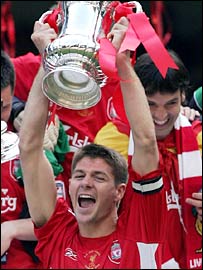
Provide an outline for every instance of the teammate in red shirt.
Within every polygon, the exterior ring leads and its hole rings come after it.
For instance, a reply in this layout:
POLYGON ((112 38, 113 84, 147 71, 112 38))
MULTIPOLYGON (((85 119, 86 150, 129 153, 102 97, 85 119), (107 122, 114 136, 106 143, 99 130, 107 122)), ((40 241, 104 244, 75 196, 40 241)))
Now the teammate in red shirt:
MULTIPOLYGON (((146 93, 152 116, 154 121, 158 146, 160 155, 160 159, 163 166, 163 177, 165 192, 165 200, 167 204, 167 216, 168 221, 167 234, 167 243, 164 249, 163 264, 162 268, 169 269, 181 268, 182 269, 201 268, 202 262, 201 254, 202 216, 202 194, 201 190, 202 182, 202 163, 201 159, 202 141, 202 123, 196 118, 191 124, 181 112, 181 103, 183 102, 189 86, 189 73, 180 59, 174 52, 170 52, 180 70, 168 70, 166 78, 162 77, 156 67, 149 55, 145 53, 138 58, 135 66, 136 72, 142 82, 146 93), (186 204, 187 200, 191 205, 186 204)), ((127 159, 132 156, 133 150, 133 143, 130 125, 124 120, 126 115, 116 114, 114 108, 114 118, 100 130, 95 139, 95 143, 111 147, 119 152, 127 159)), ((122 105, 120 99, 120 108, 113 98, 114 106, 121 111, 122 105)), ((134 105, 137 106, 137 101, 134 105)))
POLYGON ((11 127, 7 127, 6 121, 8 122, 11 110, 12 100, 15 82, 15 72, 11 61, 8 55, 3 51, 1 51, 1 99, 2 103, 1 112, 1 234, 1 268, 6 269, 26 268, 37 269, 40 265, 37 258, 34 253, 32 244, 37 242, 34 233, 34 228, 30 218, 27 214, 26 201, 22 179, 19 174, 20 167, 19 152, 18 144, 19 140, 18 135, 10 131, 6 131, 11 127), (26 240, 28 249, 23 244, 21 240, 26 240))
MULTIPOLYGON (((3 254, 1 264, 1 269, 34 269, 39 268, 37 257, 34 255, 34 251, 31 247, 32 246, 30 242, 30 249, 28 250, 32 251, 33 256, 32 258, 24 246, 22 242, 14 238, 17 237, 15 233, 20 224, 19 218, 22 214, 23 208, 25 211, 26 200, 23 185, 21 179, 17 179, 18 170, 20 169, 20 165, 18 143, 18 136, 14 133, 2 134, 3 143, 8 145, 13 144, 13 148, 9 150, 7 149, 4 154, 2 151, 1 168, 1 215, 2 245, 2 249, 4 249, 4 245, 8 245, 11 240, 13 241, 10 244, 9 249, 3 254), (7 239, 10 234, 14 235, 13 239, 7 239), (6 141, 4 141, 6 135, 7 137, 6 141)), ((31 226, 33 227, 30 218, 22 219, 22 238, 26 232, 26 230, 28 234, 31 226)), ((36 241, 34 234, 32 235, 33 241, 36 241)), ((32 240, 31 236, 27 236, 29 240, 32 240)), ((26 240, 23 237, 22 240, 26 240)))

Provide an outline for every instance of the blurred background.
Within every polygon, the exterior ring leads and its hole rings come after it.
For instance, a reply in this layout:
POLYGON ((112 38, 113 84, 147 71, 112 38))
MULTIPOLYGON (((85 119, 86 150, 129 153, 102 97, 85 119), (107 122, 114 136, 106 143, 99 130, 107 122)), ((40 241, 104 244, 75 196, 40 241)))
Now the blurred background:
MULTIPOLYGON (((192 92, 200 86, 202 86, 202 1, 138 1, 142 6, 143 10, 150 19, 151 23, 159 35, 166 47, 175 50, 179 55, 190 72, 191 80, 192 90, 188 97, 192 96, 192 92)), ((51 6, 55 5, 57 1, 1 1, 1 34, 1 43, 2 49, 7 42, 7 48, 11 56, 19 56, 27 53, 28 52, 38 53, 30 38, 35 20, 38 20, 43 13, 49 10, 51 6)), ((142 48, 140 48, 138 53, 142 53, 142 48)), ((127 1, 119 1, 122 2, 129 2, 127 1)))

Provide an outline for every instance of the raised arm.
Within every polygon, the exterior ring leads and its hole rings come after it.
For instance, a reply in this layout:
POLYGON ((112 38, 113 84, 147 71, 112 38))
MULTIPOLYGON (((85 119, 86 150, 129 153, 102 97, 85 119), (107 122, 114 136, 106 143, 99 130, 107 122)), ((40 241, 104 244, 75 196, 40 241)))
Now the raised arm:
MULTIPOLYGON (((49 101, 44 95, 41 88, 43 78, 45 73, 43 68, 41 65, 35 78, 25 107, 23 122, 20 131, 20 155, 24 181, 25 191, 30 213, 32 219, 37 226, 42 226, 49 218, 54 211, 56 200, 56 190, 53 171, 51 166, 44 153, 43 148, 43 143, 48 113, 48 107, 49 101)), ((52 39, 56 38, 56 34, 54 30, 50 28, 48 24, 43 24, 39 22, 35 22, 34 31, 32 35, 32 39, 41 54, 45 47, 50 41, 52 39)))
MULTIPOLYGON (((116 63, 119 75, 121 79, 121 89, 123 97, 125 109, 132 132, 133 136, 134 144, 134 152, 132 160, 132 166, 134 170, 142 175, 146 174, 153 170, 157 169, 159 157, 155 131, 154 125, 145 92, 140 80, 136 74, 130 60, 129 52, 122 53, 118 53, 117 56, 116 63)), ((124 38, 129 23, 127 18, 123 17, 113 27, 111 32, 108 37, 112 39, 112 43, 118 51, 124 38)))

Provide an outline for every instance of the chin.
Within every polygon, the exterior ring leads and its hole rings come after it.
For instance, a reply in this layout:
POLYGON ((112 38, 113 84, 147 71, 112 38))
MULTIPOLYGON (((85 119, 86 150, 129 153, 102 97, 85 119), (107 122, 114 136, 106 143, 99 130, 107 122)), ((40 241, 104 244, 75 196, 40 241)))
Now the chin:
POLYGON ((173 129, 173 125, 172 127, 168 127, 166 131, 166 128, 164 131, 158 130, 156 130, 156 136, 157 140, 163 140, 170 134, 173 129))
POLYGON ((76 218, 78 222, 78 223, 82 224, 86 223, 86 224, 90 222, 91 220, 91 216, 87 214, 84 214, 78 213, 76 211, 75 215, 76 213, 76 218))

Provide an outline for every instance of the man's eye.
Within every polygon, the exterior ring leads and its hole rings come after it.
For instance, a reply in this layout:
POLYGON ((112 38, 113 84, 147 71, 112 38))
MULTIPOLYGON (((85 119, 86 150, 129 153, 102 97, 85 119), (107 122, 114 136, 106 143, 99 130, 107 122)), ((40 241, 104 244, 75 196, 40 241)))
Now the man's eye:
POLYGON ((78 180, 82 179, 84 176, 82 175, 75 175, 74 178, 78 180))
POLYGON ((176 105, 177 103, 178 102, 174 101, 167 104, 167 106, 170 106, 168 107, 176 105))
POLYGON ((99 182, 104 182, 105 180, 105 178, 103 177, 95 176, 95 180, 99 182))
POLYGON ((155 106, 155 104, 150 102, 148 102, 149 106, 151 107, 155 106))

